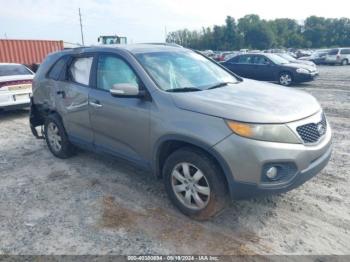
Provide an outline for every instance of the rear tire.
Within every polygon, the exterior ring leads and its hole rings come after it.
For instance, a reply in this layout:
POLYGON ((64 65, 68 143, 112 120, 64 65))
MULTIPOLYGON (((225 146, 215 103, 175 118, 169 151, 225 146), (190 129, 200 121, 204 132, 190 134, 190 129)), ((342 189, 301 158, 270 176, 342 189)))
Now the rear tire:
POLYGON ((174 205, 184 214, 196 220, 207 220, 220 212, 228 204, 228 192, 223 175, 220 169, 216 164, 207 154, 200 150, 193 148, 183 148, 174 152, 166 159, 163 170, 163 177, 167 194, 174 205))
POLYGON ((53 114, 48 116, 45 120, 44 129, 45 139, 48 146, 53 155, 59 158, 64 159, 68 158, 74 155, 76 151, 73 145, 69 141, 62 122, 58 115, 53 114))
POLYGON ((290 86, 293 82, 293 78, 291 74, 292 73, 286 72, 282 72, 279 76, 279 84, 285 86, 290 86))
POLYGON ((349 63, 350 62, 346 59, 344 59, 341 61, 341 65, 344 66, 348 65, 349 63))

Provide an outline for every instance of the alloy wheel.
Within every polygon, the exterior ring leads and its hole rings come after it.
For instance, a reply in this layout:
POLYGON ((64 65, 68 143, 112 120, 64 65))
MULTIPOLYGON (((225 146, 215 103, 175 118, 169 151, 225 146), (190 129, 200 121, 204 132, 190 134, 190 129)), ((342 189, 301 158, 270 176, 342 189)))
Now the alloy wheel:
POLYGON ((289 86, 292 82, 292 79, 290 75, 288 74, 281 74, 280 79, 280 84, 285 86, 289 86))
POLYGON ((197 210, 205 208, 209 204, 211 190, 207 179, 202 171, 198 168, 192 164, 183 162, 176 165, 173 170, 171 174, 171 182, 172 188, 178 200, 185 206, 190 209, 197 210))
POLYGON ((47 133, 47 138, 51 147, 55 152, 59 152, 61 150, 62 146, 62 139, 60 135, 59 130, 56 124, 52 122, 50 122, 47 127, 48 128, 47 133))

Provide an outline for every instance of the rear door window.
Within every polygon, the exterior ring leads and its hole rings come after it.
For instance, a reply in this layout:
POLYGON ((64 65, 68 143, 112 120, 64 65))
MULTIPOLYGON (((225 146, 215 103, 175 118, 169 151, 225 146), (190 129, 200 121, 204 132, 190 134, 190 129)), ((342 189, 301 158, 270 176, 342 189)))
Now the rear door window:
POLYGON ((269 61, 266 57, 262 56, 255 56, 254 63, 255 64, 261 65, 265 65, 269 64, 269 61))
POLYGON ((84 85, 89 85, 90 75, 91 68, 93 60, 93 57, 84 57, 82 58, 76 58, 72 63, 68 71, 69 71, 70 80, 76 83, 84 85))

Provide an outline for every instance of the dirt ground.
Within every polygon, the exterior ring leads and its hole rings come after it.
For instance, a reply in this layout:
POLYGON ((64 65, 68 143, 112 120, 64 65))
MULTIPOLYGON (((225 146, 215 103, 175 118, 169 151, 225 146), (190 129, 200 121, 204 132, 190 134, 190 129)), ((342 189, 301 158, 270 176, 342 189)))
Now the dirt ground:
POLYGON ((118 160, 84 151, 69 160, 61 160, 54 157, 48 150, 44 141, 35 139, 31 134, 28 124, 28 111, 0 112, 0 254, 133 254, 318 254, 350 254, 350 67, 330 66, 319 66, 320 77, 314 82, 296 86, 314 95, 323 106, 333 129, 334 139, 334 151, 329 165, 317 176, 302 186, 286 194, 235 202, 220 215, 209 222, 196 222, 185 217, 172 206, 165 193, 162 182, 150 175, 118 160))

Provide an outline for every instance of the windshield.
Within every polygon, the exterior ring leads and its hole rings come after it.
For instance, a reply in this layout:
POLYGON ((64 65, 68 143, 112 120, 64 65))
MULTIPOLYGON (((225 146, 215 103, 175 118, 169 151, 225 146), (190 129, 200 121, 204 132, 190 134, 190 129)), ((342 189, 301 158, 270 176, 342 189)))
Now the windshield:
POLYGON ((210 88, 222 86, 223 83, 235 83, 239 82, 236 78, 214 63, 202 56, 192 51, 174 51, 170 52, 156 52, 135 54, 138 60, 151 76, 160 88, 166 91, 178 90, 189 91, 204 90, 210 88))
POLYGON ((281 53, 283 54, 279 54, 279 56, 289 61, 295 61, 296 59, 290 55, 285 53, 281 53))
POLYGON ((4 76, 19 75, 32 75, 32 72, 28 70, 25 66, 21 65, 0 65, 0 76, 4 76))
POLYGON ((289 61, 282 57, 275 54, 269 54, 266 56, 276 64, 280 65, 281 64, 288 64, 289 62, 289 61))

